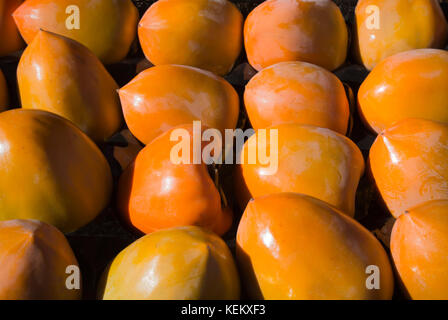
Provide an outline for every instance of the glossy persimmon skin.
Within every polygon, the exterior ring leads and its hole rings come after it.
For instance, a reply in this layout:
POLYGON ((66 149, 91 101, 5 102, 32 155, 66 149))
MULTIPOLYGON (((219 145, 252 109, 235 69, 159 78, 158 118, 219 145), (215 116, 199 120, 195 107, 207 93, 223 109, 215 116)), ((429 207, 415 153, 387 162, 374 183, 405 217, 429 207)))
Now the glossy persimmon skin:
POLYGON ((123 173, 119 180, 118 193, 118 208, 124 218, 130 225, 144 233, 150 233, 161 229, 182 226, 194 225, 206 228, 220 235, 224 234, 230 227, 232 219, 232 214, 229 208, 222 208, 220 195, 209 174, 205 163, 193 164, 193 125, 182 125, 164 133, 154 140, 138 153, 136 158, 123 173), (176 141, 170 141, 173 131, 179 129, 185 130, 191 136, 187 141, 190 145, 190 164, 179 163, 175 164, 172 160, 171 155, 173 148, 180 143, 176 141))
POLYGON ((104 156, 95 144, 71 122, 51 113, 35 110, 14 109, 0 113, 0 195, 0 220, 21 219, 36 219, 53 225, 64 232, 72 232, 83 226, 95 218, 108 204, 112 189, 112 178, 110 168, 104 156))
POLYGON ((103 142, 119 130, 122 124, 122 113, 117 92, 118 86, 115 81, 95 55, 89 51, 86 47, 75 41, 65 37, 41 30, 23 53, 18 66, 17 76, 21 100, 23 108, 44 110, 55 113, 73 122, 96 142, 103 142))
POLYGON ((438 0, 359 0, 355 10, 356 19, 355 32, 356 37, 354 49, 360 63, 370 70, 376 66, 381 60, 398 53, 415 49, 426 48, 441 48, 445 45, 448 35, 448 25, 440 6, 438 0), (376 18, 378 21, 378 25, 374 25, 376 18))
POLYGON ((362 83, 358 93, 358 105, 365 124, 375 132, 380 133, 395 122, 407 118, 419 118, 437 121, 448 122, 448 52, 436 49, 417 49, 406 52, 399 53, 384 60, 377 65, 362 83))
POLYGON ((283 123, 297 123, 317 126, 331 129, 342 134, 346 134, 350 112, 348 100, 342 82, 334 75, 325 69, 308 63, 298 62, 284 62, 273 65, 262 70, 252 78, 246 86, 244 97, 245 106, 253 129, 260 129, 283 123))
POLYGON ((1 69, 0 70, 0 112, 6 110, 8 107, 9 97, 7 84, 5 78, 1 69))
POLYGON ((393 291, 393 274, 387 255, 379 241, 366 229, 354 220, 320 200, 300 194, 292 193, 281 193, 263 196, 249 202, 239 225, 237 235, 237 258, 246 291, 251 299, 331 300, 336 299, 391 299, 393 291), (380 289, 372 290, 367 289, 366 282, 367 277, 366 268, 371 265, 377 265, 380 271, 380 289))
POLYGON ((109 64, 118 62, 125 58, 136 35, 138 19, 138 12, 131 0, 99 0, 95 1, 85 0, 27 0, 13 14, 14 19, 25 41, 29 44, 41 29, 59 34, 78 41, 87 47, 105 64, 109 64), (79 8, 80 22, 80 29, 69 29, 66 23, 72 13, 66 13, 67 8, 74 5, 79 8))
POLYGON ((66 287, 66 280, 71 275, 66 273, 67 266, 79 266, 76 258, 68 242, 62 233, 54 227, 45 223, 35 220, 9 220, 0 222, 0 259, 2 266, 0 270, 0 300, 70 300, 81 299, 81 289, 75 289, 71 290, 66 287))
POLYGON ((213 233, 197 227, 190 226, 167 229, 152 233, 141 238, 126 248, 114 259, 109 267, 104 273, 99 289, 99 298, 106 300, 209 300, 215 299, 226 300, 239 299, 240 293, 239 279, 234 260, 229 249, 223 240, 213 233))
POLYGON ((204 126, 220 130, 224 136, 224 129, 235 129, 239 113, 239 97, 235 90, 226 80, 207 71, 188 66, 172 65, 163 65, 149 68, 141 73, 129 83, 119 90, 125 120, 131 132, 141 141, 145 144, 149 143, 155 138, 164 132, 182 124, 191 124, 196 120, 200 120, 204 126))
POLYGON ((330 70, 334 70, 344 63, 347 54, 348 42, 348 31, 343 17, 337 5, 329 0, 318 1, 298 0, 285 1, 281 0, 267 0, 262 3, 251 12, 247 18, 244 27, 244 42, 249 62, 255 69, 260 70, 276 63, 288 61, 303 61, 315 64, 330 70))
POLYGON ((371 148, 369 158, 370 168, 377 187, 384 201, 392 215, 397 218, 408 209, 431 200, 448 198, 448 164, 447 160, 448 154, 448 124, 441 123, 420 119, 407 119, 398 122, 379 135, 371 148))
POLYGON ((139 23, 138 33, 141 46, 147 59, 155 65, 172 64, 188 65, 211 71, 219 75, 225 75, 231 70, 240 53, 242 45, 242 39, 243 17, 234 4, 226 0, 192 0, 188 1, 178 0, 159 0, 150 6, 139 23))
POLYGON ((245 185, 249 194, 254 198, 273 193, 290 192, 302 193, 323 200, 339 209, 350 216, 354 215, 354 204, 356 191, 359 180, 364 171, 364 160, 360 150, 351 140, 344 136, 325 128, 295 124, 283 124, 267 128, 267 138, 264 140, 257 130, 258 134, 253 136, 245 143, 241 159, 240 167, 242 178, 241 185, 245 185), (278 157, 278 170, 272 174, 266 174, 266 169, 270 166, 262 164, 259 160, 251 164, 248 156, 250 149, 250 144, 257 138, 259 146, 261 141, 266 141, 266 151, 271 149, 270 130, 278 130, 278 152, 273 151, 278 157))
POLYGON ((13 11, 22 4, 24 0, 2 0, 0 3, 0 57, 13 53, 21 49, 26 45, 22 39, 12 16, 13 11))
POLYGON ((448 295, 447 288, 448 282, 448 199, 429 201, 418 206, 411 208, 397 219, 394 225, 391 238, 391 250, 393 259, 400 278, 410 298, 418 300, 448 300, 448 295))

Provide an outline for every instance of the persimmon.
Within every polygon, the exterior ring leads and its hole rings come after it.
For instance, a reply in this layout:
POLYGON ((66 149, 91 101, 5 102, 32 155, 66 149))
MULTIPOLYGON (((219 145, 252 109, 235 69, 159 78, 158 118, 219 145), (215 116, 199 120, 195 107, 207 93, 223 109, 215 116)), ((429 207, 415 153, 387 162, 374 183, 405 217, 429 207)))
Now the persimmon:
POLYGON ((8 107, 8 103, 9 99, 7 84, 5 78, 1 69, 0 70, 0 112, 6 110, 8 107))
POLYGON ((99 297, 106 300, 186 300, 239 299, 240 289, 239 279, 233 258, 225 242, 213 233, 194 226, 173 228, 159 231, 142 237, 123 250, 112 262, 103 275, 99 288, 99 297))
POLYGON ((378 134, 397 121, 408 118, 419 118, 437 121, 448 122, 448 52, 436 49, 417 49, 394 55, 385 59, 376 66, 363 82, 358 93, 358 105, 365 124, 378 134))
POLYGON ((278 0, 267 0, 255 8, 248 16, 244 26, 244 42, 249 62, 255 69, 259 70, 279 62, 292 61, 303 61, 315 64, 330 70, 334 70, 344 63, 347 54, 348 44, 348 31, 343 17, 337 5, 331 0, 310 1, 306 0, 292 0, 288 1, 278 0))
POLYGON ((430 200, 448 198, 448 124, 420 119, 406 119, 398 122, 381 133, 377 138, 371 148, 369 158, 370 168, 377 187, 385 203, 393 216, 398 217, 410 208, 430 200))
POLYGON ((331 129, 342 134, 346 134, 350 112, 348 100, 342 82, 334 75, 325 69, 318 66, 303 62, 282 62, 263 69, 250 80, 246 87, 244 98, 245 106, 253 129, 260 129, 283 123, 296 123, 313 125, 331 129))
POLYGON ((118 87, 115 81, 95 55, 88 50, 85 46, 73 40, 60 35, 41 30, 23 53, 18 66, 17 75, 22 107, 28 109, 39 109, 55 113, 72 121, 95 141, 100 142, 104 141, 118 131, 122 123, 122 114, 118 95, 116 91, 118 87))
POLYGON ((67 240, 59 230, 52 226, 36 220, 9 220, 0 222, 0 259, 2 266, 0 270, 0 300, 72 300, 81 298, 81 288, 70 289, 66 286, 67 278, 71 275, 66 273, 67 268, 72 266, 79 267, 75 256, 67 240))
POLYGON ((95 1, 87 0, 27 0, 18 9, 14 11, 13 16, 19 30, 25 41, 29 44, 41 29, 59 34, 75 40, 86 46, 104 63, 109 64, 118 62, 126 57, 135 38, 137 30, 138 16, 138 11, 131 0, 99 0, 95 1))
POLYGON ((405 288, 408 295, 413 299, 435 299, 444 300, 448 299, 448 292, 447 292, 448 280, 448 199, 429 201, 409 209, 397 219, 392 230, 391 243, 392 256, 401 281, 405 288))
POLYGON ((22 39, 14 21, 12 14, 14 10, 22 4, 24 0, 2 0, 0 3, 0 57, 10 54, 17 51, 21 49, 26 45, 22 39))
MULTIPOLYGON (((186 143, 195 151, 194 133, 192 125, 182 125, 162 134, 141 150, 133 162, 129 165, 120 178, 118 189, 118 207, 126 222, 137 229, 145 233, 150 233, 160 229, 181 226, 194 225, 206 228, 220 235, 224 234, 230 227, 232 219, 232 214, 229 208, 221 206, 221 199, 220 194, 207 170, 207 165, 202 161, 196 164, 194 162, 194 151, 188 155, 188 163, 175 163, 172 157, 176 150, 175 146, 180 144, 170 138, 175 134, 174 130, 180 129, 189 134, 186 143)), ((202 152, 201 144, 198 151, 202 152)), ((204 133, 204 127, 199 134, 204 133)))
POLYGON ((441 48, 445 45, 448 35, 448 26, 438 1, 436 0, 359 0, 355 10, 356 21, 355 30, 356 39, 354 48, 359 61, 369 70, 375 67, 381 60, 398 53, 415 49, 426 48, 441 48))
POLYGON ((118 162, 123 170, 132 162, 143 147, 139 141, 134 137, 128 129, 125 129, 120 132, 121 135, 125 140, 127 144, 126 146, 122 146, 118 145, 114 147, 113 154, 114 157, 118 162))
POLYGON ((0 195, 0 220, 21 219, 36 219, 53 225, 65 232, 72 232, 94 219, 108 204, 112 189, 112 178, 110 168, 104 156, 95 144, 85 134, 69 121, 54 114, 43 111, 35 110, 14 109, 0 113, 0 195))
POLYGON ((225 75, 231 70, 241 50, 242 44, 242 37, 243 17, 234 4, 226 0, 192 0, 188 1, 178 0, 159 0, 150 6, 139 23, 138 34, 141 46, 147 59, 155 65, 170 64, 188 65, 211 71, 219 75, 225 75))
POLYGON ((356 190, 360 179, 364 171, 364 160, 360 150, 351 140, 344 136, 328 129, 311 126, 295 124, 282 124, 267 128, 267 132, 277 132, 278 140, 278 146, 272 146, 275 141, 272 136, 264 135, 259 130, 251 137, 246 142, 240 156, 240 169, 243 180, 241 184, 246 186, 249 196, 255 198, 272 193, 291 192, 301 193, 312 196, 327 202, 350 216, 354 216, 354 206, 356 190), (268 173, 268 166, 260 161, 250 162, 251 147, 257 143, 258 155, 262 152, 274 154, 278 159, 278 169, 268 173))
POLYGON ((141 73, 129 83, 119 90, 124 116, 129 129, 140 141, 147 144, 162 133, 176 126, 191 123, 195 120, 201 120, 205 126, 218 129, 224 134, 224 129, 235 129, 239 113, 239 100, 238 95, 232 86, 222 78, 210 72, 188 66, 172 65, 163 65, 149 68, 141 73))
POLYGON ((328 299, 391 299, 393 292, 393 275, 388 257, 379 241, 366 229, 354 220, 320 200, 297 193, 279 193, 256 198, 250 201, 242 217, 237 234, 237 257, 246 291, 251 299, 303 299, 307 300, 328 299), (379 289, 369 289, 366 270, 371 266, 377 267, 379 289))

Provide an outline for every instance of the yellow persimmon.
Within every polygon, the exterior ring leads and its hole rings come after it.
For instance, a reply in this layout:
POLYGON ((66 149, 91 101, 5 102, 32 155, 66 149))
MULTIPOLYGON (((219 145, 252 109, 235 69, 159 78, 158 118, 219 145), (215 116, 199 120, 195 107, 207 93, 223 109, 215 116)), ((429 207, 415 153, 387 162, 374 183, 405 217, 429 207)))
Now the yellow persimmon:
POLYGON ((171 229, 166 229, 144 236, 123 250, 112 262, 104 273, 99 289, 99 297, 106 300, 112 299, 141 300, 184 300, 239 299, 240 291, 239 279, 233 258, 225 242, 216 235, 197 227, 179 227, 171 229))
POLYGON ((355 30, 356 39, 354 48, 359 60, 366 68, 370 70, 374 67, 382 60, 397 53, 415 49, 426 48, 441 48, 445 45, 448 35, 448 26, 438 0, 359 0, 355 10, 356 21, 355 30))

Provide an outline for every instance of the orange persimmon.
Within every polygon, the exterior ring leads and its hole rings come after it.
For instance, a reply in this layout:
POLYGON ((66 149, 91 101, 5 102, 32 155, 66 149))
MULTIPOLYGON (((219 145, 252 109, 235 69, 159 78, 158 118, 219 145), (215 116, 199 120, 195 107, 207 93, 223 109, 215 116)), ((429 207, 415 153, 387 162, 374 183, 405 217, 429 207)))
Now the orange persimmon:
POLYGON ((433 49, 417 49, 394 55, 385 59, 376 66, 363 82, 358 93, 358 104, 361 115, 367 126, 378 134, 397 121, 408 118, 420 118, 429 120, 440 121, 448 123, 448 51, 433 49))
POLYGON ((382 60, 397 53, 422 48, 442 48, 445 44, 448 37, 448 25, 440 6, 438 0, 359 0, 355 9, 356 23, 354 27, 356 36, 354 49, 360 63, 364 64, 366 68, 370 70, 382 60))
POLYGON ((74 266, 79 268, 74 254, 68 242, 62 233, 54 227, 45 223, 34 220, 9 220, 0 222, 0 259, 1 263, 0 274, 0 300, 72 300, 81 298, 81 289, 70 289, 66 287, 67 279, 70 275, 66 273, 67 268, 74 266))
POLYGON ((410 208, 431 200, 448 198, 448 124, 420 119, 407 119, 398 122, 381 133, 371 147, 369 158, 370 168, 377 187, 386 205, 393 216, 398 217, 410 208))
POLYGON ((112 262, 103 275, 98 291, 99 298, 106 300, 182 300, 239 299, 240 293, 240 285, 237 270, 231 253, 225 242, 216 235, 198 227, 190 226, 161 230, 145 236, 136 241, 122 251, 112 262))
POLYGON ((342 82, 334 75, 325 69, 318 66, 303 62, 282 62, 263 69, 250 80, 246 87, 244 98, 245 106, 253 129, 260 129, 283 123, 296 123, 313 125, 328 128, 342 134, 346 134, 350 113, 348 100, 342 82))
POLYGON ((94 1, 88 0, 27 0, 12 14, 22 36, 29 45, 41 29, 59 34, 77 41, 89 48, 102 62, 108 64, 118 62, 125 58, 136 36, 138 19, 138 11, 131 0, 98 0, 94 1))
POLYGON ((388 257, 379 241, 366 229, 354 220, 320 200, 300 194, 292 193, 280 193, 260 197, 250 201, 239 224, 237 235, 237 257, 246 291, 252 299, 388 299, 392 299, 393 287, 393 274, 388 257), (370 266, 377 267, 379 289, 368 289, 368 271, 370 266))
POLYGON ((176 126, 184 124, 190 124, 195 120, 201 120, 204 126, 220 130, 224 134, 224 129, 235 129, 239 113, 239 98, 234 88, 222 78, 210 72, 188 66, 172 65, 162 65, 149 68, 142 72, 128 84, 119 90, 124 116, 129 129, 140 141, 147 144, 162 133, 176 126))
POLYGON ((435 200, 426 202, 420 205, 409 209, 397 219, 394 225, 391 238, 391 249, 393 260, 402 283, 406 291, 410 298, 419 300, 428 299, 448 300, 448 294, 448 199, 444 200, 435 200))
POLYGON ((262 3, 249 14, 244 26, 244 42, 249 62, 255 69, 260 70, 273 64, 286 61, 304 61, 318 65, 332 71, 343 64, 346 58, 348 46, 348 30, 340 9, 332 0, 311 1, 307 0, 267 0, 262 3))
POLYGON ((234 4, 226 0, 159 0, 150 6, 139 23, 138 32, 140 43, 147 59, 155 65, 170 64, 176 64, 187 65, 211 71, 220 75, 225 75, 231 70, 241 50, 242 44, 242 33, 243 17, 234 4))
MULTIPOLYGON (((160 229, 181 226, 194 225, 206 228, 220 235, 224 234, 230 227, 232 219, 232 214, 229 208, 221 206, 221 199, 220 194, 209 174, 205 162, 194 163, 195 146, 193 141, 196 134, 202 135, 205 129, 203 127, 201 132, 195 133, 192 125, 182 125, 162 134, 141 150, 134 161, 129 165, 120 178, 118 189, 118 207, 125 220, 132 226, 145 233, 150 233, 160 229), (173 154, 180 143, 186 144, 191 150, 186 159, 188 163, 176 163, 173 154), (182 132, 188 134, 188 140, 177 142, 172 140, 172 136, 177 137, 175 130, 183 130, 182 132)), ((185 154, 186 150, 182 150, 182 158, 185 154)), ((202 155, 201 145, 198 146, 202 155)))
POLYGON ((240 172, 243 179, 240 184, 246 186, 249 196, 254 198, 264 195, 283 192, 296 192, 312 196, 327 202, 350 216, 354 215, 355 194, 360 178, 364 171, 364 160, 361 152, 355 144, 346 137, 328 129, 311 126, 295 124, 281 124, 281 125, 269 127, 266 135, 261 134, 261 129, 247 141, 240 156, 240 172), (252 146, 257 143, 258 155, 270 153, 271 163, 264 164, 259 160, 251 163, 250 154, 254 154, 252 146), (274 132, 277 136, 278 144, 276 147, 274 132), (278 166, 276 170, 274 161, 278 160, 278 166), (258 150, 264 146, 265 150, 258 150))

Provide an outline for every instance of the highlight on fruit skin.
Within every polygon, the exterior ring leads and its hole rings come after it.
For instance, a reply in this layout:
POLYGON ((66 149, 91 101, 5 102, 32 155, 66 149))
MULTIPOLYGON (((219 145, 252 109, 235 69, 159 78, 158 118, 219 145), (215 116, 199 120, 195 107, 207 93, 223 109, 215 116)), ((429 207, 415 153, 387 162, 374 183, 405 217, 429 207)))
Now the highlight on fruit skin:
POLYGON ((224 129, 236 129, 239 112, 239 98, 234 88, 224 79, 210 72, 189 66, 173 65, 162 65, 149 68, 138 75, 124 87, 119 90, 124 116, 127 124, 132 133, 141 141, 147 144, 164 132, 182 124, 191 123, 196 120, 200 120, 203 125, 220 130, 224 137, 224 129))
POLYGON ((9 98, 8 89, 7 85, 6 80, 1 69, 0 70, 0 112, 4 111, 4 110, 8 109, 9 98))
POLYGON ((388 57, 398 53, 415 49, 428 48, 443 48, 448 38, 448 25, 440 6, 438 0, 358 0, 355 12, 355 19, 354 32, 355 36, 354 47, 355 54, 359 62, 365 66, 369 70, 373 69, 379 62, 388 57))
POLYGON ((240 269, 244 287, 250 299, 290 299, 294 300, 347 299, 359 300, 364 299, 391 299, 393 292, 393 274, 388 257, 379 241, 366 229, 354 220, 322 201, 305 195, 293 193, 280 193, 259 197, 250 201, 242 217, 237 234, 237 259, 240 269), (366 271, 369 266, 377 266, 379 289, 369 289, 367 285, 376 285, 368 280, 369 275, 366 271))
POLYGON ((190 226, 162 230, 145 236, 136 241, 126 248, 116 257, 105 271, 99 286, 98 293, 100 299, 109 300, 232 300, 240 298, 240 285, 237 270, 231 253, 224 241, 213 233, 197 227, 190 226))
POLYGON ((150 6, 139 23, 138 34, 141 46, 147 59, 155 65, 174 64, 187 65, 207 70, 220 75, 224 75, 230 72, 241 51, 242 41, 243 16, 232 2, 225 0, 192 0, 188 1, 176 0, 159 0, 150 6))
POLYGON ((31 43, 25 50, 20 60, 17 71, 17 76, 21 100, 23 108, 45 110, 59 115, 73 122, 96 142, 103 142, 119 130, 122 124, 122 114, 118 93, 117 95, 118 86, 115 81, 95 55, 80 43, 60 35, 40 30, 31 43))
POLYGON ((81 288, 77 289, 68 288, 66 282, 71 273, 66 273, 68 267, 74 266, 79 268, 76 258, 68 242, 62 233, 54 227, 45 223, 35 220, 9 220, 0 222, 0 259, 2 266, 0 270, 0 300, 72 300, 81 299, 82 292, 81 288))
POLYGON ((394 55, 385 59, 376 66, 363 82, 358 93, 358 107, 365 124, 375 132, 380 133, 395 122, 407 118, 419 118, 448 123, 448 52, 436 49, 417 49, 394 55))
MULTIPOLYGON (((194 164, 195 150, 193 125, 182 125, 162 134, 141 150, 135 159, 122 174, 119 180, 117 196, 117 207, 125 221, 133 227, 144 233, 150 233, 162 229, 181 226, 195 225, 208 229, 220 235, 226 234, 232 223, 232 213, 230 208, 222 205, 220 193, 210 176, 205 162, 194 164), (173 154, 187 154, 186 149, 179 151, 178 146, 190 148, 188 164, 174 162, 173 154), (178 138, 177 133, 180 129, 189 136, 185 140, 182 136, 179 142, 170 137, 178 138)), ((201 153, 207 145, 203 143, 200 149, 201 153)), ((202 126, 201 136, 206 129, 202 126)))
POLYGON ((429 201, 408 210, 397 219, 394 225, 391 238, 391 248, 393 260, 403 286, 410 298, 418 300, 448 300, 448 295, 447 288, 448 282, 448 200, 445 199, 429 201))
POLYGON ((266 128, 266 136, 259 130, 245 142, 240 158, 240 185, 242 189, 237 195, 246 195, 245 204, 250 199, 274 193, 289 192, 301 193, 318 198, 334 206, 349 216, 353 216, 355 209, 355 195, 359 181, 364 172, 364 160, 361 152, 353 142, 346 137, 328 129, 311 126, 295 124, 283 124, 266 128), (262 154, 271 155, 271 162, 268 166, 259 161, 252 162, 249 155, 254 144, 258 144, 258 155, 262 154), (269 171, 276 168, 271 164, 278 159, 278 169, 269 171), (271 134, 277 132, 278 142, 277 147, 275 137, 271 134))
POLYGON ((350 113, 348 101, 343 84, 335 75, 323 68, 308 63, 295 61, 297 62, 284 62, 273 65, 262 70, 252 78, 246 86, 244 97, 245 106, 253 129, 260 129, 283 123, 296 123, 312 125, 328 128, 341 134, 346 134, 350 113))
POLYGON ((26 45, 22 39, 12 16, 12 14, 16 8, 22 4, 25 0, 2 0, 0 3, 0 57, 5 56, 20 50, 26 45))
POLYGON ((41 29, 59 34, 77 41, 89 48, 103 63, 108 64, 117 63, 126 57, 136 36, 138 19, 138 11, 131 0, 98 0, 94 1, 88 0, 27 0, 14 12, 13 16, 16 24, 25 41, 29 44, 41 29))
POLYGON ((108 204, 112 189, 112 178, 110 168, 106 159, 96 145, 71 122, 51 113, 36 110, 14 109, 0 113, 0 182, 0 220, 23 219, 36 219, 53 225, 64 232, 72 232, 83 226, 94 219, 108 204))
POLYGON ((318 65, 329 70, 334 70, 343 64, 346 58, 348 46, 348 30, 341 12, 337 5, 332 0, 292 0, 288 1, 278 0, 268 0, 263 2, 250 13, 245 22, 244 29, 244 41, 249 63, 258 71, 276 63, 287 61, 303 61, 318 65))
POLYGON ((407 119, 398 122, 381 133, 377 138, 371 148, 369 157, 370 169, 376 185, 384 201, 392 215, 397 218, 410 208, 431 200, 448 198, 448 124, 420 119, 407 119))

